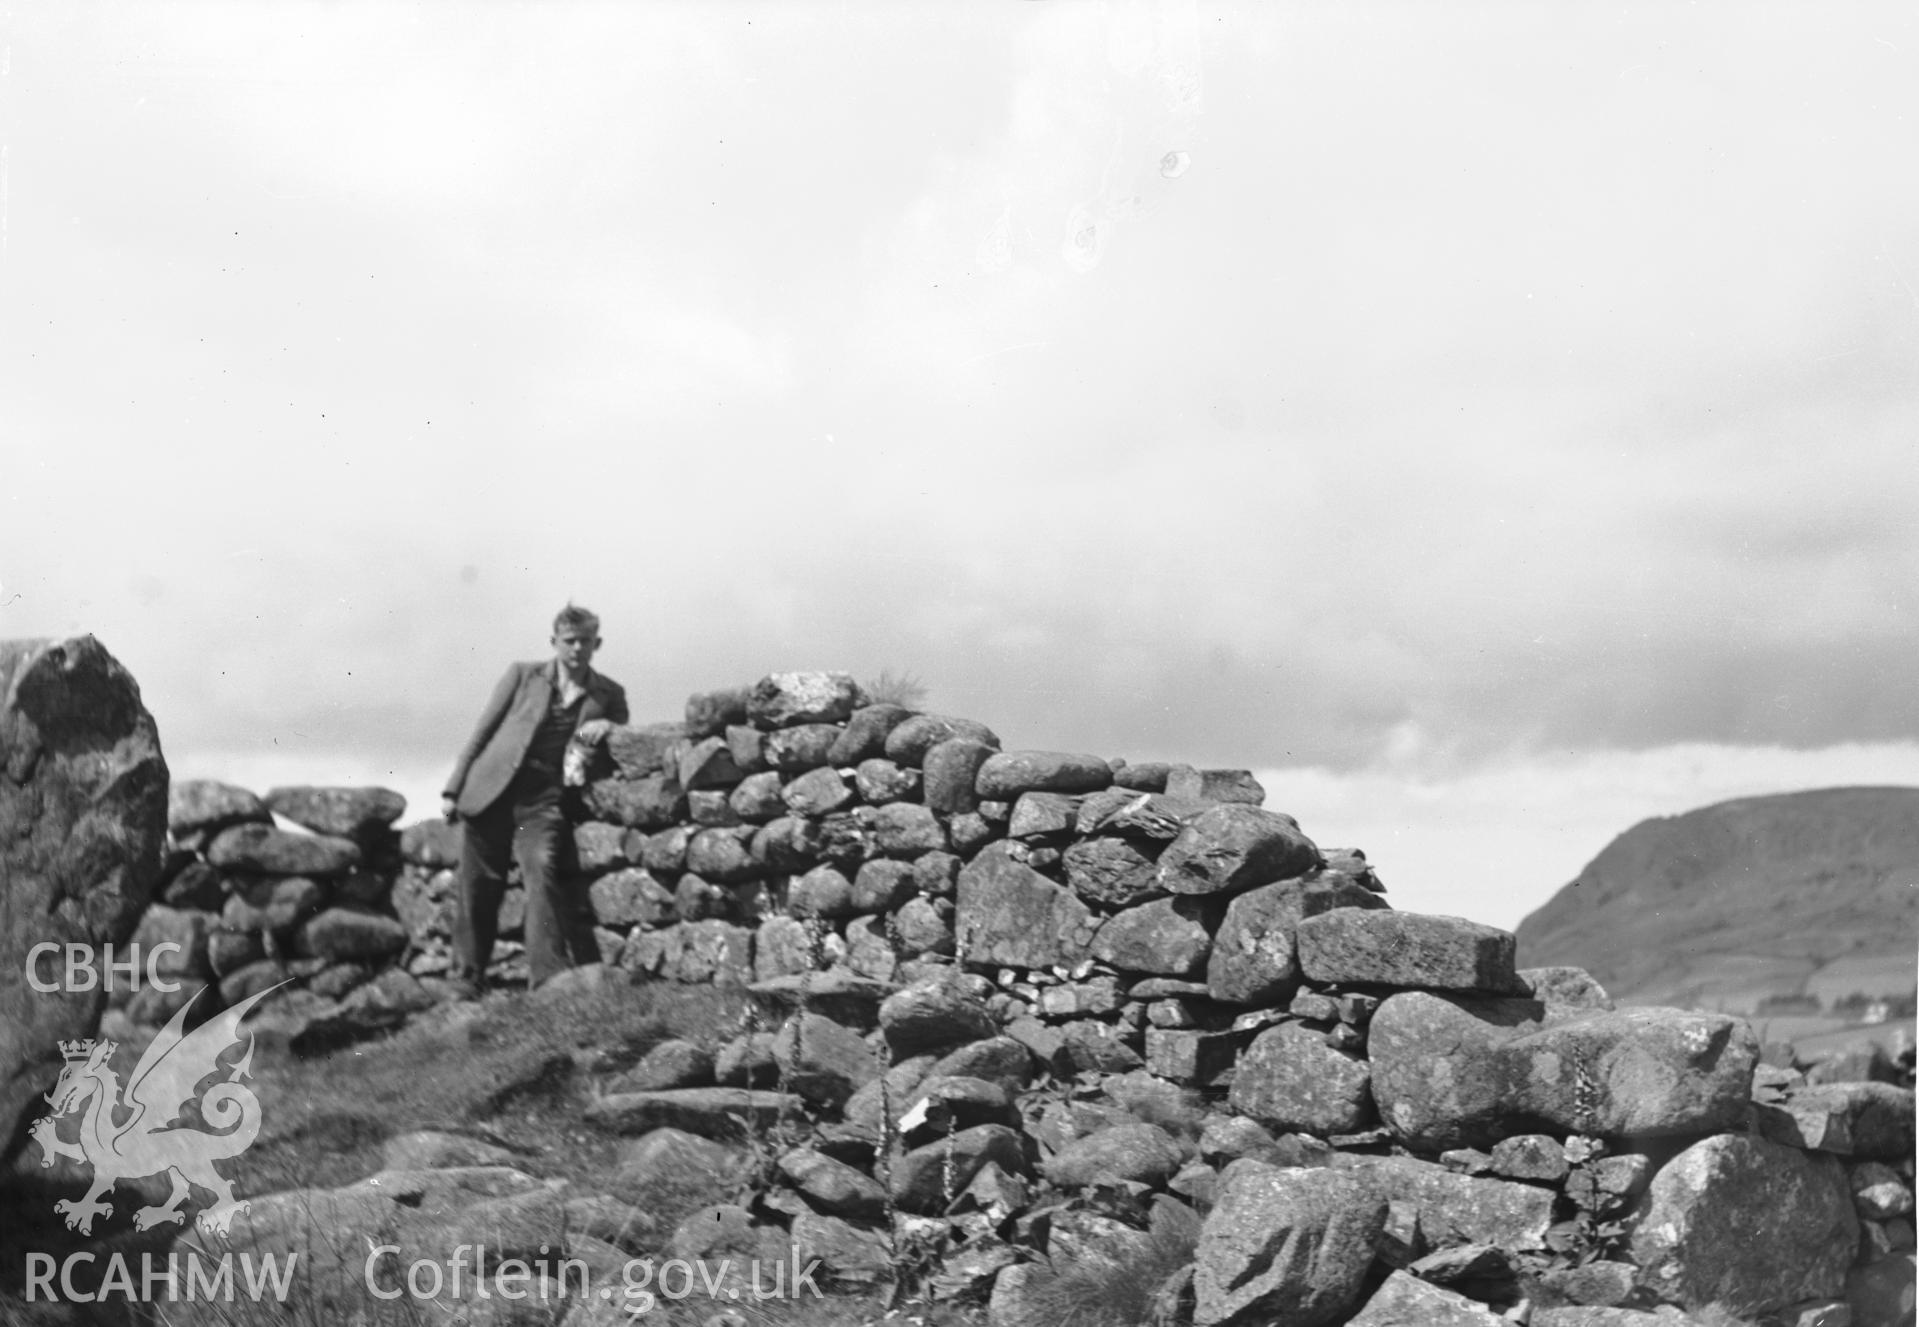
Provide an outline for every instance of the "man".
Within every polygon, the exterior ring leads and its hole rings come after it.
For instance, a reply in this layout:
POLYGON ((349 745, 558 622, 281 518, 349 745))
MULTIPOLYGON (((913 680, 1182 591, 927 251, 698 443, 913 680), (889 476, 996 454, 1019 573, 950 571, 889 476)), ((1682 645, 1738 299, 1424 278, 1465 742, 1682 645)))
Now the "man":
POLYGON ((570 741, 599 741, 612 725, 628 722, 628 707, 622 687, 591 669, 591 659, 601 645, 598 616, 569 603, 553 621, 552 660, 513 663, 495 689, 444 790, 443 813, 449 822, 465 822, 454 930, 456 966, 452 975, 468 995, 479 995, 497 934, 498 911, 505 889, 510 852, 517 856, 527 897, 524 937, 531 986, 536 987, 569 966, 592 957, 580 902, 562 893, 559 860, 569 832, 561 807, 565 753, 570 741))

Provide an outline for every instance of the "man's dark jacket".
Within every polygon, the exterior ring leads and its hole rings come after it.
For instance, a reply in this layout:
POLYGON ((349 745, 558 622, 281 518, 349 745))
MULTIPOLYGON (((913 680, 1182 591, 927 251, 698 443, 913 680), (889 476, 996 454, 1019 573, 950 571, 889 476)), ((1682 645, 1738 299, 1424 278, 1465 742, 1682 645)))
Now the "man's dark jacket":
MULTIPOLYGON (((554 694, 555 660, 512 663, 489 699, 471 738, 460 754, 444 790, 452 797, 461 816, 477 816, 502 795, 516 775, 554 694)), ((579 722, 602 718, 621 724, 628 722, 628 706, 622 687, 596 672, 589 674, 579 722)))

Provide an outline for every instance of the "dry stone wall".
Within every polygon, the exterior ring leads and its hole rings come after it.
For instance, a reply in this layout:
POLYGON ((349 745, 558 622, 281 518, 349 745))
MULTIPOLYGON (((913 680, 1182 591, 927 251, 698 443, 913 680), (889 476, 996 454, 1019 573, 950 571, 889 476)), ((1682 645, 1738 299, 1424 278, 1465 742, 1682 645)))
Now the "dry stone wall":
MULTIPOLYGON (((868 702, 848 674, 795 672, 689 698, 682 721, 622 727, 568 761, 578 780, 573 872, 596 963, 561 980, 715 982, 747 988, 767 1020, 720 1048, 669 1043, 592 1108, 600 1128, 655 1137, 670 1129, 721 1138, 804 1111, 814 1140, 781 1161, 783 1196, 708 1217, 749 1227, 770 1211, 858 1267, 882 1209, 949 1221, 973 1252, 948 1282, 991 1298, 997 1322, 1046 1321, 1048 1293, 1090 1217, 1033 1222, 1042 1195, 1097 1191, 1120 1214, 1166 1196, 1205 1212, 1190 1273, 1165 1290, 1167 1322, 1498 1322, 1521 1306, 1537 1325, 1671 1321, 1733 1300, 1750 1313, 1835 1315, 1860 1277, 1912 1253, 1913 1094, 1888 1082, 1814 1083, 1730 1015, 1620 1008, 1580 969, 1521 967, 1511 934, 1466 920, 1395 911, 1362 851, 1319 847, 1245 772, 1013 749, 981 722, 868 702)), ((454 994, 445 982, 458 831, 436 821, 393 830, 403 807, 384 789, 239 789, 201 782, 173 789, 169 873, 139 935, 179 943, 181 992, 134 991, 116 1017, 157 1022, 196 989, 223 1003, 284 983, 262 1013, 302 1049, 364 1035, 454 994)), ((518 888, 508 891, 493 978, 523 982, 518 888)))

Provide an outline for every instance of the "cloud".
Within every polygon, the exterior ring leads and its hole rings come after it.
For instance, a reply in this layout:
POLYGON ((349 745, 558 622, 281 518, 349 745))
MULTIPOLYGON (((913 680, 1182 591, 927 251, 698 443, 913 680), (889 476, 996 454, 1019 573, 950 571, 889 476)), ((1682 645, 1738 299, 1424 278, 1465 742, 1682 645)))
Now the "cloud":
POLYGON ((851 17, 812 10, 446 14, 319 6, 235 21, 220 7, 153 18, 40 19, 16 52, 8 298, 0 328, 14 447, 6 506, 7 631, 94 630, 132 662, 180 749, 238 750, 263 737, 365 747, 388 764, 440 758, 506 659, 539 654, 551 608, 573 596, 607 614, 610 669, 664 716, 689 692, 783 667, 905 668, 1015 742, 1226 764, 1304 762, 1352 776, 1413 751, 1457 773, 1542 752, 1760 743, 1809 748, 1919 736, 1919 706, 1901 684, 1919 546, 1910 440, 1919 421, 1919 187, 1886 165, 1918 104, 1869 12, 1732 22, 1723 8, 1679 16, 1278 12, 1123 6, 851 17))

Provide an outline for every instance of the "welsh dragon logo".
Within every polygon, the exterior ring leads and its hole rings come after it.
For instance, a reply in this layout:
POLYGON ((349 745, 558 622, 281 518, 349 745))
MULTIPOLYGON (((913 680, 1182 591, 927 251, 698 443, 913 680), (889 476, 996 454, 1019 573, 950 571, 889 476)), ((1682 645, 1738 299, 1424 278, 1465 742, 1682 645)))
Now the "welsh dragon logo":
POLYGON ((95 1217, 110 1217, 113 1205, 100 1200, 121 1180, 169 1173, 173 1189, 164 1203, 135 1211, 134 1227, 141 1231, 163 1223, 183 1223, 191 1185, 212 1192, 216 1201, 197 1215, 196 1225, 203 1234, 227 1234, 234 1216, 248 1208, 211 1163, 243 1153, 259 1133, 261 1112, 257 1096, 238 1080, 250 1076, 254 1041, 247 1035, 245 1053, 223 1071, 221 1056, 240 1042, 238 1023, 271 988, 232 1006, 189 1033, 183 1027, 198 993, 176 1012, 139 1059, 123 1091, 117 1074, 107 1066, 118 1044, 101 1038, 60 1043, 66 1063, 46 1101, 53 1108, 30 1127, 31 1138, 41 1148, 43 1168, 62 1155, 92 1166, 93 1183, 82 1199, 61 1199, 54 1206, 69 1228, 87 1236, 95 1217), (220 1133, 195 1128, 180 1118, 202 1080, 221 1071, 226 1075, 198 1097, 198 1117, 220 1133), (60 1137, 60 1123, 79 1115, 78 1140, 60 1137))

